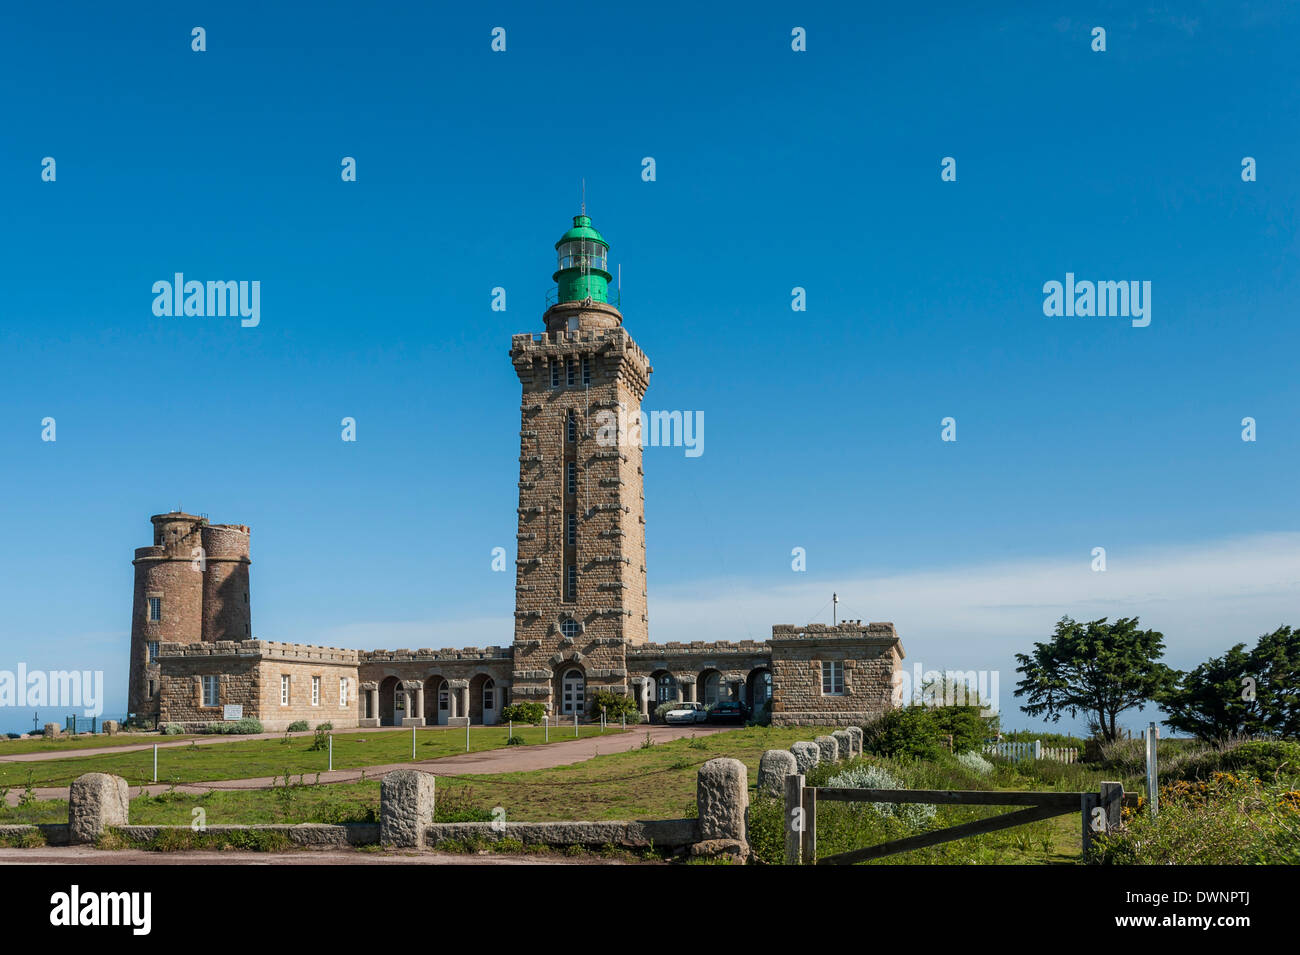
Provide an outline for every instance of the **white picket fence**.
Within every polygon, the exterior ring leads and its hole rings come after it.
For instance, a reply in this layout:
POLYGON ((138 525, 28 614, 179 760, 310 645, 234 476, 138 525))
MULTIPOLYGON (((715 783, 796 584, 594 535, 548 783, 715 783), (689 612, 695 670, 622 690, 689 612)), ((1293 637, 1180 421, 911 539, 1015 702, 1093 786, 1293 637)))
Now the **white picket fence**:
POLYGON ((1026 759, 1046 759, 1069 763, 1077 762, 1078 751, 1071 747, 1045 747, 1040 740, 1025 742, 1005 742, 985 744, 984 754, 1003 757, 1015 761, 1026 759))

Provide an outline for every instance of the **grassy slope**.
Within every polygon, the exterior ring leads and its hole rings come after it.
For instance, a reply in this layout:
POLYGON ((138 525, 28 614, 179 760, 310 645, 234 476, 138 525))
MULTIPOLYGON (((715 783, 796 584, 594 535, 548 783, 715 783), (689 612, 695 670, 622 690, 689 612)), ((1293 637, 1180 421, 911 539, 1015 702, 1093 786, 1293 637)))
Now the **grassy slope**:
MULTIPOLYGON (((159 783, 205 781, 318 773, 328 769, 328 753, 311 749, 313 737, 297 737, 163 748, 158 751, 158 779, 159 783)), ((153 781, 153 750, 128 753, 105 753, 90 756, 22 763, 0 762, 0 788, 22 789, 30 781, 33 786, 64 786, 86 772, 104 772, 122 776, 132 787, 153 781)), ((411 760, 411 730, 377 730, 369 732, 340 734, 334 737, 334 769, 347 769, 411 760)), ((423 760, 465 753, 464 730, 429 729, 417 731, 417 758, 423 760)), ((474 727, 470 733, 471 752, 495 749, 506 745, 507 727, 474 727)), ((543 744, 544 730, 539 727, 516 728, 515 733, 535 745, 543 744)), ((551 743, 574 738, 572 727, 550 729, 551 743)), ((579 736, 602 735, 598 726, 581 726, 579 736)), ((621 730, 610 728, 603 735, 617 735, 621 730)))

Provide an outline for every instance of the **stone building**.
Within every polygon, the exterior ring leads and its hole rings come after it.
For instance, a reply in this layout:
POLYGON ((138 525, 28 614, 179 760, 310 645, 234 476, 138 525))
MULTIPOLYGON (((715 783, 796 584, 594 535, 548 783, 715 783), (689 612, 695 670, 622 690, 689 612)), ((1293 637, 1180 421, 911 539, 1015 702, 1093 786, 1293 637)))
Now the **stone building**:
POLYGON ((759 714, 769 705, 773 723, 849 724, 894 705, 894 682, 904 651, 891 623, 775 626, 770 641, 649 643, 642 446, 622 425, 637 419, 653 368, 630 335, 609 285, 608 245, 583 214, 556 244, 555 299, 543 316, 544 333, 514 335, 509 353, 521 387, 516 599, 512 643, 485 648, 360 651, 252 640, 249 594, 249 529, 242 525, 211 525, 203 517, 177 512, 154 516, 154 544, 136 551, 136 587, 132 626, 130 707, 139 719, 190 724, 212 722, 231 712, 258 718, 272 732, 300 720, 357 726, 457 725, 498 722, 510 701, 539 702, 554 719, 588 718, 593 693, 603 690, 633 697, 646 719, 660 702, 740 700, 759 714))

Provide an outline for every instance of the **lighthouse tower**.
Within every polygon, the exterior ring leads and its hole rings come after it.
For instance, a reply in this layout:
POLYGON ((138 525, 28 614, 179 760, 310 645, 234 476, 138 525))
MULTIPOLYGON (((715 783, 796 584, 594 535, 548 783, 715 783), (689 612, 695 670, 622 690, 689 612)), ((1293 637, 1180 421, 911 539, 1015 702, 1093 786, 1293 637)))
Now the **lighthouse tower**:
POLYGON ((623 315, 610 295, 609 245, 583 213, 556 243, 555 287, 548 298, 543 333, 514 335, 510 355, 521 384, 518 532, 513 694, 518 702, 543 702, 554 717, 589 716, 589 700, 598 689, 629 694, 625 647, 648 641, 642 454, 635 427, 627 441, 627 424, 635 424, 652 369, 645 355, 623 327, 623 315))

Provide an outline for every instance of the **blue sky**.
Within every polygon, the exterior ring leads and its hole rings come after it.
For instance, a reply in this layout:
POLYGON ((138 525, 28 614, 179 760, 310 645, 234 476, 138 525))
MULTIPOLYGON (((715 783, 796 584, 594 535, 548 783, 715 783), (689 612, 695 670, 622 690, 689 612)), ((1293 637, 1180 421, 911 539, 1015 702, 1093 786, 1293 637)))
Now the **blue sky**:
MULTIPOLYGON (((507 355, 511 334, 539 330, 557 240, 578 210, 580 186, 622 272, 625 322, 656 367, 644 407, 704 412, 705 454, 647 448, 646 483, 652 640, 764 638, 772 624, 827 619, 832 588, 849 616, 896 622, 910 657, 928 666, 1001 669, 1005 708, 1011 708, 1012 654, 1049 635, 1057 618, 1133 614, 1167 634, 1170 661, 1184 667, 1300 616, 1300 528, 1294 500, 1300 438, 1295 324, 1300 93, 1296 9, 1282 5, 1008 5, 997 11, 938 5, 888 12, 866 6, 525 4, 461 7, 156 3, 9 8, 0 34, 0 209, 0 606, 0 666, 104 668, 111 711, 124 707, 133 548, 150 543, 149 515, 178 506, 252 528, 254 635, 365 648, 508 644, 514 576, 490 571, 492 547, 514 548, 519 386, 507 355), (1042 285, 1066 275, 1152 282, 1152 321, 1044 317, 1042 285), (191 278, 260 280, 261 322, 153 315, 151 285, 179 271, 191 278), (358 181, 340 181, 341 157, 357 158, 358 181), (207 29, 207 52, 190 51, 191 27, 207 29), (357 419, 358 442, 340 441, 342 417, 357 419), (940 181, 942 157, 956 157, 957 182, 940 181), (1107 548, 1107 574, 1089 569, 1095 546, 1107 548), (958 441, 940 442, 943 417, 956 418, 958 441), (807 312, 790 310, 792 287, 807 289, 807 312), (1241 181, 1242 157, 1257 159, 1258 181, 1241 181), (57 442, 40 441, 43 417, 57 419, 57 442), (1107 51, 1091 51, 1092 27, 1107 28, 1107 51), (1258 441, 1241 441, 1242 417, 1258 421, 1258 441), (808 551, 806 573, 790 570, 794 546, 808 551), (794 26, 807 29, 807 52, 790 49, 794 26), (57 181, 40 181, 44 156, 56 158, 57 181), (506 28, 507 52, 490 51, 495 26, 506 28), (507 289, 507 311, 490 310, 495 286, 507 289), (657 181, 641 181, 645 156, 655 157, 657 181)), ((30 726, 31 714, 0 710, 0 727, 30 726)))

